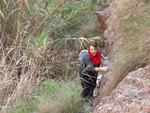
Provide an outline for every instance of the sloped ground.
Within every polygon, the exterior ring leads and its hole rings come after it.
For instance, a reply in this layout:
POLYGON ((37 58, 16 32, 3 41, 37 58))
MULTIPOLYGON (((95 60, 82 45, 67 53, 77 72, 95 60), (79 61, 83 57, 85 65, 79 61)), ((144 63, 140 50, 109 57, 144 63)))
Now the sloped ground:
POLYGON ((136 71, 134 71, 130 72, 120 84, 114 89, 110 95, 111 96, 104 97, 96 108, 95 107, 94 113, 146 113, 150 112, 150 65, 144 68, 141 68, 136 71))
POLYGON ((104 32, 104 36, 106 40, 107 47, 110 52, 109 53, 111 59, 109 67, 109 72, 105 76, 103 80, 103 90, 99 92, 101 93, 97 100, 100 101, 99 105, 95 108, 94 113, 118 113, 116 112, 122 113, 124 112, 137 113, 139 112, 144 113, 148 112, 150 108, 149 102, 149 82, 150 84, 149 77, 149 72, 148 70, 150 66, 144 68, 145 66, 150 65, 150 56, 149 52, 150 46, 149 39, 149 31, 150 27, 149 14, 150 3, 146 0, 136 1, 138 0, 123 0, 117 1, 119 0, 113 0, 109 8, 108 8, 111 14, 110 18, 106 21, 107 25, 107 28, 104 32), (138 71, 132 71, 138 69, 138 71), (107 95, 109 97, 103 97, 107 95))

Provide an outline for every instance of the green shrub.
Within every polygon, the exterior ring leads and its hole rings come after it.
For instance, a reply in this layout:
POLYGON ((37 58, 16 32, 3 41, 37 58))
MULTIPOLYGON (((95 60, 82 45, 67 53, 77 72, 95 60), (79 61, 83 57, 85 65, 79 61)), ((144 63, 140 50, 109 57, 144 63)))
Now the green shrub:
POLYGON ((19 99, 18 103, 14 106, 13 105, 11 113, 31 113, 35 112, 44 113, 78 113, 78 111, 82 104, 81 101, 80 96, 79 98, 80 87, 78 87, 75 83, 67 81, 62 81, 48 80, 50 81, 45 81, 41 87, 36 89, 27 99, 19 99))

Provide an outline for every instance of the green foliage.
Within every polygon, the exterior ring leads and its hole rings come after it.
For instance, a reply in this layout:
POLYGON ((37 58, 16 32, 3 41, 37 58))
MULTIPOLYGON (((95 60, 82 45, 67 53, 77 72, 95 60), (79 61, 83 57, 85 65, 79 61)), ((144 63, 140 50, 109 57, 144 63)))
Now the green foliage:
POLYGON ((51 20, 46 22, 45 25, 47 25, 49 24, 48 28, 52 29, 51 30, 51 34, 50 36, 55 38, 56 40, 57 36, 59 38, 63 38, 67 37, 67 38, 71 36, 81 28, 81 26, 82 26, 91 20, 92 18, 89 13, 91 9, 90 10, 90 5, 89 1, 66 1, 65 3, 54 12, 54 17, 52 22, 51 20))
POLYGON ((80 102, 81 99, 79 97, 80 87, 79 87, 72 82, 59 81, 49 80, 50 81, 45 81, 42 86, 34 91, 29 98, 25 99, 19 99, 19 101, 17 105, 13 106, 11 113, 30 113, 37 112, 37 110, 42 110, 41 112, 45 113, 49 113, 55 110, 56 109, 61 109, 58 111, 56 110, 55 113, 65 113, 63 112, 70 113, 77 113, 82 104, 80 102), (53 104, 56 104, 54 107, 53 104))
POLYGON ((32 52, 36 55, 41 57, 40 53, 41 54, 40 52, 43 52, 39 50, 41 49, 39 48, 47 47, 48 45, 48 31, 47 30, 43 30, 41 34, 38 36, 31 39, 29 39, 28 44, 28 49, 32 50, 32 52))
POLYGON ((9 112, 12 113, 33 113, 35 110, 36 109, 35 104, 36 100, 32 98, 26 100, 24 99, 20 99, 18 102, 18 106, 11 105, 13 106, 11 111, 9 112))
POLYGON ((97 36, 98 37, 92 37, 87 39, 89 40, 93 40, 97 42, 98 42, 99 46, 102 47, 104 46, 104 41, 101 37, 97 36))
POLYGON ((105 6, 106 4, 106 0, 97 0, 97 3, 105 6))

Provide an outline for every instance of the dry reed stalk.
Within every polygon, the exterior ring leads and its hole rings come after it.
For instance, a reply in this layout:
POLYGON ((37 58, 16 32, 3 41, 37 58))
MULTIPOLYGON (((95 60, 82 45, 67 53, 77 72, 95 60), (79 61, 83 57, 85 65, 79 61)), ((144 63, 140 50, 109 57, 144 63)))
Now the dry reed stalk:
MULTIPOLYGON (((40 84, 40 78, 48 76, 46 77, 52 76, 49 78, 54 77, 58 77, 58 75, 66 75, 67 78, 68 74, 68 71, 71 70, 76 70, 76 62, 75 64, 71 64, 72 66, 71 68, 70 63, 73 59, 73 58, 70 57, 72 53, 72 57, 74 52, 70 53, 66 48, 65 55, 58 55, 59 48, 57 47, 49 48, 47 49, 43 48, 44 51, 42 51, 42 57, 34 56, 30 60, 26 60, 28 59, 28 56, 26 56, 26 53, 22 53, 22 55, 19 53, 17 53, 15 48, 19 49, 18 50, 18 51, 22 48, 21 44, 17 44, 19 45, 19 47, 14 44, 15 45, 14 48, 8 49, 8 51, 7 55, 3 54, 3 61, 1 60, 2 61, 0 67, 2 71, 3 74, 1 76, 1 85, 0 92, 4 92, 2 93, 1 94, 1 110, 3 111, 8 108, 8 106, 11 102, 16 100, 16 98, 17 98, 23 94, 27 94, 30 93, 31 90, 36 87, 40 84), (53 69, 53 73, 47 69, 49 68, 53 69), (8 62, 5 61, 6 58, 10 58, 8 62), (56 51, 49 51, 49 49, 53 49, 55 50, 56 51), (54 49, 58 49, 58 50, 57 50, 54 49), (64 57, 64 56, 65 56, 65 60, 64 57), (46 68, 43 67, 45 66, 46 68), (11 67, 10 65, 11 63, 11 67)), ((80 40, 78 39, 64 39, 62 46, 66 46, 64 47, 67 48, 71 46, 64 42, 73 40, 73 44, 75 40, 80 40)), ((60 40, 60 43, 62 43, 62 40, 60 40)), ((61 50, 61 45, 60 47, 61 50)))
POLYGON ((33 89, 31 88, 37 87, 37 86, 40 82, 39 78, 35 77, 37 76, 34 76, 41 72, 36 71, 38 70, 38 66, 34 66, 36 65, 34 63, 29 65, 30 64, 26 61, 26 57, 23 57, 21 61, 19 58, 18 62, 24 62, 24 65, 22 66, 18 66, 18 64, 12 64, 13 67, 11 67, 8 65, 7 64, 3 65, 1 63, 1 72, 4 74, 1 74, 1 83, 0 92, 2 92, 1 95, 1 109, 2 111, 5 110, 8 105, 18 97, 23 94, 31 91, 33 89), (18 68, 21 68, 21 70, 18 70, 18 68))
MULTIPOLYGON (((47 13, 41 17, 39 10, 41 6, 37 7, 37 12, 33 12, 29 11, 27 2, 25 3, 26 0, 21 1, 15 0, 2 0, 3 5, 2 10, 3 17, 1 20, 2 32, 1 36, 0 57, 0 93, 1 91, 0 98, 0 111, 4 111, 9 107, 10 103, 15 102, 21 96, 28 96, 32 89, 33 89, 39 85, 42 77, 45 78, 51 78, 63 76, 70 74, 70 70, 72 71, 77 69, 76 63, 77 56, 73 53, 78 49, 74 44, 77 40, 81 40, 79 39, 61 39, 53 41, 52 40, 48 41, 49 46, 36 46, 34 50, 33 48, 28 46, 30 40, 39 35, 44 28, 42 26, 47 19, 53 14, 56 9, 65 3, 65 0, 64 0, 58 4, 51 10, 47 13), (71 47, 75 46, 74 50, 71 49, 71 47), (75 63, 70 64, 73 60, 75 63), (72 52, 68 51, 71 50, 72 52), (35 53, 38 52, 39 54, 35 53), (65 53, 62 52, 65 51, 65 53)), ((71 15, 69 17, 61 23, 60 22, 58 27, 64 26, 64 22, 66 22, 71 19, 71 15)), ((81 39, 82 45, 84 43, 85 39, 81 39)))

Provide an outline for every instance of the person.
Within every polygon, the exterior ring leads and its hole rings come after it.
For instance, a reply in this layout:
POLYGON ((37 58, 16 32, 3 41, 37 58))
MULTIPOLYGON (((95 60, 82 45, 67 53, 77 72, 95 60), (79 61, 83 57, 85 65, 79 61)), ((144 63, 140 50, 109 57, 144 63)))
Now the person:
POLYGON ((82 98, 93 97, 93 93, 94 89, 96 86, 96 81, 97 75, 99 71, 103 71, 105 72, 109 69, 106 67, 100 67, 101 61, 101 56, 100 52, 98 48, 98 44, 97 42, 92 40, 92 42, 91 40, 88 47, 88 51, 85 55, 84 53, 83 60, 84 66, 80 64, 79 69, 79 74, 81 82, 81 86, 83 87, 83 92, 82 90, 81 96, 82 98))

